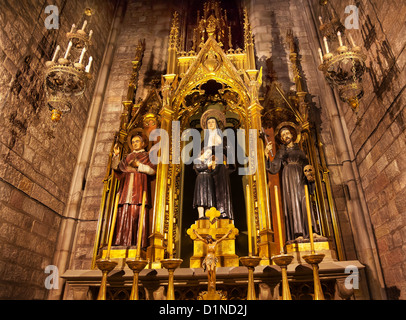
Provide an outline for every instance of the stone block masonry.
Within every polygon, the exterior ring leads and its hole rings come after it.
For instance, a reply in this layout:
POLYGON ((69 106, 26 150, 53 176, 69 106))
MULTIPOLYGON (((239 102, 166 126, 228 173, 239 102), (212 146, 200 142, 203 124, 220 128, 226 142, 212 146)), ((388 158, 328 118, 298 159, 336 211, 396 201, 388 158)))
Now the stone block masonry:
MULTIPOLYGON (((1 192, 0 209, 0 299, 45 299, 48 291, 43 284, 47 275, 44 271, 46 266, 52 263, 58 231, 63 217, 71 180, 94 87, 95 80, 91 81, 88 91, 78 102, 70 114, 66 115, 58 126, 52 126, 50 119, 50 113, 46 105, 43 84, 44 63, 51 59, 57 43, 65 51, 67 44, 65 34, 69 31, 73 23, 78 24, 85 8, 83 2, 78 0, 64 0, 54 2, 59 10, 59 29, 45 29, 44 20, 48 15, 44 11, 49 1, 13 1, 5 0, 1 2, 0 19, 0 186, 1 192)), ((114 11, 115 1, 89 1, 85 4, 93 9, 94 14, 88 27, 93 29, 93 45, 88 52, 94 57, 93 74, 96 79, 104 51, 114 11)))
MULTIPOLYGON (((406 205, 405 201, 406 189, 405 161, 404 148, 406 141, 406 123, 405 94, 406 82, 405 63, 406 59, 404 29, 405 31, 404 19, 406 8, 404 4, 399 6, 383 1, 370 1, 362 0, 356 2, 359 14, 359 29, 347 30, 352 36, 355 42, 361 46, 368 57, 366 61, 367 71, 363 78, 364 96, 361 101, 358 115, 354 114, 346 104, 341 105, 354 153, 354 160, 357 164, 370 220, 372 224, 384 277, 388 299, 406 299, 406 293, 406 205)), ((344 1, 332 3, 334 9, 343 23, 348 15, 344 11, 349 2, 344 1)), ((315 15, 319 14, 320 7, 317 1, 312 1, 315 15)))

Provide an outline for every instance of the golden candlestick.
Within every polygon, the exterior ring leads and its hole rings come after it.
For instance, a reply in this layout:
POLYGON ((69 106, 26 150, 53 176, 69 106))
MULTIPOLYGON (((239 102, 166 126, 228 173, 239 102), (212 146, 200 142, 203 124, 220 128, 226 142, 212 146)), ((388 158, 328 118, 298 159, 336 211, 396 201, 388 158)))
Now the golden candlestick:
POLYGON ((282 230, 280 212, 279 199, 278 192, 278 188, 276 185, 274 186, 275 200, 277 216, 278 229, 279 237, 280 253, 283 254, 284 252, 284 247, 282 230))
POLYGON ((137 258, 139 259, 141 255, 141 248, 142 234, 144 223, 145 209, 146 197, 146 193, 144 190, 143 194, 142 201, 141 213, 139 218, 138 229, 137 241, 136 256, 136 260, 137 258))
POLYGON ((291 296, 288 279, 287 274, 287 267, 291 262, 293 260, 293 256, 284 253, 284 247, 282 229, 280 212, 279 197, 278 188, 275 184, 274 189, 275 199, 277 218, 279 238, 280 251, 280 255, 273 256, 272 261, 281 268, 282 282, 282 300, 291 300, 291 296))
POLYGON ((303 259, 308 263, 312 265, 314 282, 314 300, 324 300, 324 296, 319 276, 319 263, 321 263, 325 255, 319 253, 315 253, 314 246, 313 232, 312 227, 311 216, 309 196, 308 190, 308 186, 305 184, 305 191, 306 203, 308 223, 310 243, 311 245, 311 254, 303 256, 303 259))
POLYGON ((169 258, 173 258, 173 208, 174 210, 173 201, 173 190, 171 190, 169 194, 169 210, 168 214, 169 214, 168 234, 168 241, 167 250, 169 257, 169 258))
POLYGON ((110 254, 115 227, 117 215, 118 205, 120 194, 118 193, 115 201, 113 214, 111 227, 108 242, 107 254, 105 259, 99 259, 96 263, 97 267, 102 271, 102 278, 98 296, 96 300, 106 300, 106 295, 107 277, 108 273, 114 269, 117 264, 117 262, 110 260, 110 254))
POLYGON ((126 262, 129 268, 132 270, 134 275, 133 278, 132 288, 129 300, 139 300, 139 296, 138 292, 139 284, 138 286, 139 280, 139 274, 145 267, 148 263, 148 261, 147 260, 139 259, 135 259, 133 260, 127 260, 126 262))
POLYGON ((168 300, 175 300, 174 287, 174 272, 180 265, 183 261, 182 259, 170 258, 169 259, 165 259, 161 260, 161 264, 164 268, 168 269, 169 276, 168 278, 167 299, 168 300))
POLYGON ((142 234, 143 229, 144 225, 145 207, 146 201, 146 193, 144 190, 143 194, 142 201, 141 213, 139 218, 138 227, 137 243, 136 254, 135 259, 130 260, 126 260, 126 263, 131 270, 133 270, 133 279, 132 288, 129 300, 139 300, 138 287, 139 289, 139 274, 145 267, 148 263, 148 261, 141 258, 142 234))
POLYGON ((121 194, 117 193, 114 205, 114 209, 113 214, 111 227, 109 235, 107 251, 106 257, 106 261, 110 259, 110 255, 113 237, 114 235, 116 220, 117 218, 118 204, 120 196, 120 195, 121 194))
POLYGON ((240 257, 240 261, 244 266, 248 268, 248 281, 247 300, 256 300, 255 286, 254 281, 254 273, 255 267, 261 262, 261 257, 252 255, 252 228, 251 219, 252 215, 251 206, 251 200, 249 186, 247 183, 246 188, 246 192, 247 214, 247 222, 248 244, 248 256, 240 257))
POLYGON ((174 208, 173 203, 173 194, 174 193, 170 192, 169 197, 169 217, 168 234, 168 238, 167 251, 170 258, 161 260, 161 265, 168 270, 169 275, 168 280, 167 296, 167 300, 175 300, 174 287, 174 272, 180 265, 184 261, 181 259, 173 258, 173 212, 174 208))
POLYGON ((249 186, 247 183, 246 187, 247 215, 247 224, 248 242, 248 255, 251 256, 252 256, 252 239, 251 235, 252 235, 251 216, 251 200, 249 186))
POLYGON ((102 271, 102 278, 100 287, 99 292, 97 298, 97 300, 106 300, 106 296, 107 278, 108 273, 114 269, 117 264, 118 263, 113 261, 102 259, 101 259, 96 262, 97 267, 102 271))
POLYGON ((315 253, 314 246, 314 241, 313 234, 311 217, 310 204, 309 198, 308 187, 309 186, 305 185, 305 194, 306 202, 307 216, 308 224, 309 234, 311 249, 311 253, 313 254, 315 253))
POLYGON ((247 296, 247 300, 256 300, 255 286, 254 283, 254 271, 256 266, 260 263, 261 257, 257 256, 248 256, 244 257, 240 257, 240 260, 242 264, 248 268, 248 285, 247 296))

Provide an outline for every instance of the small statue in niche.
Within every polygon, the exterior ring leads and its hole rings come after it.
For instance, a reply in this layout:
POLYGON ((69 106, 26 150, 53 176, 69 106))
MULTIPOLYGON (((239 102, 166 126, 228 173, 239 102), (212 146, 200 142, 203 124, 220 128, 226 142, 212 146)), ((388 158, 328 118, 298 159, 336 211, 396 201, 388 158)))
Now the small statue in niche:
MULTIPOLYGON (((131 137, 131 146, 132 152, 127 155, 123 160, 119 160, 120 149, 116 143, 113 149, 112 166, 116 177, 120 182, 118 193, 120 194, 117 212, 117 220, 113 240, 113 245, 118 246, 131 246, 137 244, 138 228, 139 218, 141 211, 143 191, 146 191, 146 213, 150 205, 150 184, 149 177, 155 175, 156 169, 156 165, 152 164, 149 158, 148 153, 144 148, 147 142, 147 138, 139 133, 137 133, 131 137)), ((147 247, 147 213, 143 224, 143 228, 141 244, 142 249, 147 247)))
MULTIPOLYGON (((309 237, 305 192, 304 185, 308 183, 310 192, 314 191, 314 168, 310 165, 305 153, 300 149, 299 145, 295 142, 297 135, 296 129, 293 125, 285 124, 277 131, 276 135, 282 143, 275 155, 274 160, 270 162, 269 155, 273 147, 272 141, 267 144, 265 148, 266 166, 266 170, 272 174, 276 174, 281 171, 282 193, 283 209, 285 218, 286 236, 287 241, 295 240, 300 241, 309 237)), ((320 237, 317 223, 316 224, 313 212, 311 212, 313 230, 315 238, 320 237)))

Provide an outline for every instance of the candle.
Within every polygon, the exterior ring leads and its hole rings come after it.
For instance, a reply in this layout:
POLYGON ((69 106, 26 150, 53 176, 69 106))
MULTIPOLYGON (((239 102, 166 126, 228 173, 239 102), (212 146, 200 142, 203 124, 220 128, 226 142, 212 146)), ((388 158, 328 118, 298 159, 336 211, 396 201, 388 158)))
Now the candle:
POLYGON ((315 253, 314 246, 313 234, 311 217, 310 204, 309 198, 308 187, 309 186, 305 185, 305 193, 306 203, 307 215, 308 223, 309 235, 311 247, 311 253, 313 254, 315 253))
POLYGON ((73 42, 69 41, 68 47, 65 53, 64 59, 67 59, 68 56, 71 48, 72 47, 72 43, 73 42))
POLYGON ((82 30, 83 32, 87 24, 87 20, 84 21, 81 31, 82 30))
POLYGON ((55 52, 53 56, 52 61, 54 62, 59 51, 60 51, 60 47, 59 44, 56 48, 55 52))
POLYGON ((168 242, 167 249, 169 256, 169 258, 173 258, 173 208, 174 210, 173 201, 173 191, 171 191, 169 195, 169 216, 168 235, 168 242))
POLYGON ((284 247, 282 230, 281 221, 280 210, 279 201, 278 188, 275 184, 274 188, 275 196, 275 200, 277 217, 278 229, 279 237, 280 253, 283 254, 284 252, 284 247))
POLYGON ((86 67, 85 72, 89 72, 90 70, 91 64, 93 60, 92 56, 90 56, 89 59, 88 65, 86 67))
POLYGON ((80 65, 82 63, 84 55, 86 51, 86 47, 83 47, 80 57, 79 62, 80 65))
POLYGON ((118 205, 118 204, 120 196, 119 192, 116 196, 116 200, 115 201, 113 214, 110 232, 109 235, 108 245, 106 257, 106 261, 110 259, 110 254, 112 243, 115 226, 116 222, 118 205))
POLYGON ((93 33, 93 30, 90 30, 89 35, 89 42, 91 38, 93 33))
POLYGON ((73 33, 75 26, 76 28, 75 24, 72 24, 72 26, 70 32, 71 33, 73 33))
POLYGON ((324 45, 325 43, 326 53, 329 53, 329 49, 327 39, 326 37, 323 37, 324 45))
POLYGON ((144 223, 145 209, 146 197, 146 193, 145 191, 143 192, 142 203, 141 212, 139 217, 138 226, 137 244, 136 251, 136 258, 140 258, 142 234, 144 223))
POLYGON ((323 24, 322 17, 320 15, 318 18, 320 22, 321 26, 323 24))
POLYGON ((323 57, 321 48, 318 48, 319 55, 320 57, 321 63, 323 63, 323 57))
POLYGON ((349 38, 353 48, 354 47, 356 46, 354 41, 350 33, 348 33, 349 38))
POLYGON ((339 30, 337 33, 339 44, 341 46, 343 46, 341 35, 341 33, 339 30))
POLYGON ((252 256, 252 239, 251 235, 252 235, 251 216, 251 203, 249 186, 247 183, 246 188, 246 192, 247 210, 247 223, 248 241, 248 255, 251 256, 252 256))

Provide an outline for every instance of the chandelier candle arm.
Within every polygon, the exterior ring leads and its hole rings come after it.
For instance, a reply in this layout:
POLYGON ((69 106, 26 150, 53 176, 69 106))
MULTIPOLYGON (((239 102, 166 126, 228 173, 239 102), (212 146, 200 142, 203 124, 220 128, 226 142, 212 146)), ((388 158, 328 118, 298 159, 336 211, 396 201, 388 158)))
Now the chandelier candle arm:
POLYGON ((326 53, 329 53, 329 49, 327 39, 324 35, 323 39, 326 51, 326 53))
POLYGON ((350 33, 348 33, 348 34, 352 47, 356 47, 355 43, 350 33))
POLYGON ((89 59, 88 65, 86 67, 85 72, 89 73, 90 72, 90 68, 93 60, 92 56, 90 56, 89 59))
POLYGON ((87 24, 87 20, 84 21, 84 22, 81 30, 84 31, 87 24))
POLYGON ((319 55, 320 57, 321 63, 323 63, 323 56, 321 48, 318 48, 319 55))
POLYGON ((57 46, 53 56, 52 61, 53 63, 56 59, 56 57, 60 50, 60 46, 58 44, 57 46))
POLYGON ((81 64, 83 60, 85 52, 86 52, 86 47, 83 47, 80 57, 79 62, 77 63, 81 64))
POLYGON ((341 32, 339 31, 338 30, 337 35, 340 47, 343 46, 342 37, 341 36, 341 32))
POLYGON ((72 46, 72 41, 69 41, 68 47, 65 53, 64 58, 65 59, 67 59, 68 56, 72 46))

